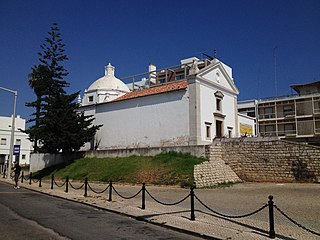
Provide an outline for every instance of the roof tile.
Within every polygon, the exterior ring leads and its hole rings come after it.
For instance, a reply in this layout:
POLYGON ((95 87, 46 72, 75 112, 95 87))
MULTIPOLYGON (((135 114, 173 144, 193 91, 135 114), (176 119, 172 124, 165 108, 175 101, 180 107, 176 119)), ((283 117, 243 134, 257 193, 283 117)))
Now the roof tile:
POLYGON ((112 101, 113 102, 119 101, 136 98, 141 97, 158 94, 168 92, 175 91, 188 88, 187 87, 187 81, 185 80, 181 80, 183 81, 177 81, 170 83, 158 86, 152 87, 146 89, 133 91, 134 92, 129 92, 122 96, 112 101))

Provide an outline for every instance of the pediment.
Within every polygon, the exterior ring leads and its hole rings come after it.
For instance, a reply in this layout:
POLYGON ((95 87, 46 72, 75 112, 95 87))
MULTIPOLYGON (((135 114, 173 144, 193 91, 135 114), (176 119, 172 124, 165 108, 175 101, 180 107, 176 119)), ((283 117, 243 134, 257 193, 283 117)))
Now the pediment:
POLYGON ((239 92, 230 74, 231 71, 226 70, 221 62, 217 62, 219 63, 213 63, 202 69, 198 72, 197 76, 201 81, 201 79, 218 87, 219 88, 227 90, 232 92, 235 94, 239 94, 239 92))

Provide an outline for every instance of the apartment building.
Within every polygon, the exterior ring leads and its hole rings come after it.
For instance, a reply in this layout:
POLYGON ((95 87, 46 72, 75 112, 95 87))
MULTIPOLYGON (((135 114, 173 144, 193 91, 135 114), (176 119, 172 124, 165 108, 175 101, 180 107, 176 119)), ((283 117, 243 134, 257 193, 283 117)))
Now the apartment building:
MULTIPOLYGON (((28 135, 20 131, 25 129, 25 120, 18 115, 15 120, 14 146, 19 146, 20 150, 18 154, 15 154, 13 161, 18 161, 22 165, 27 165, 30 163, 31 143, 28 138, 28 135)), ((0 116, 0 171, 4 163, 9 159, 10 149, 11 133, 11 129, 12 117, 0 116)))
POLYGON ((266 99, 255 101, 244 101, 239 103, 238 111, 244 113, 250 113, 250 116, 256 115, 256 126, 258 130, 258 135, 263 136, 278 136, 303 141, 318 143, 320 143, 320 81, 312 82, 313 83, 292 85, 290 87, 296 91, 296 95, 266 99))

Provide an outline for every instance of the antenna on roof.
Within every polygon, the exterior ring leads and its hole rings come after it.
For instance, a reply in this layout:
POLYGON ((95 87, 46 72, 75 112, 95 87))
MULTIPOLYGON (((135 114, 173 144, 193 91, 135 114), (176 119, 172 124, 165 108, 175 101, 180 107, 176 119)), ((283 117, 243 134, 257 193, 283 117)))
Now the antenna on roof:
POLYGON ((214 49, 214 59, 216 59, 216 53, 217 53, 216 49, 214 49))
POLYGON ((203 52, 201 54, 206 58, 210 59, 208 60, 212 60, 215 58, 203 52))

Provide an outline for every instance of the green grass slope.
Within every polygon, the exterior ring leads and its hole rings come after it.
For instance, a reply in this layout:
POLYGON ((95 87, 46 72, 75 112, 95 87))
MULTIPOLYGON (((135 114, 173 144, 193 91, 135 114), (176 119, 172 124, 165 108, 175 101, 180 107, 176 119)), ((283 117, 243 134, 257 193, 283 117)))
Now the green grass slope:
POLYGON ((37 177, 45 177, 49 178, 53 173, 56 178, 64 179, 69 175, 69 179, 78 180, 83 180, 86 176, 89 181, 107 181, 111 180, 116 182, 129 183, 143 183, 159 185, 169 185, 192 186, 194 181, 193 174, 194 165, 202 163, 205 159, 195 157, 188 154, 171 152, 159 154, 153 157, 141 156, 132 156, 124 158, 83 158, 75 161, 68 165, 60 165, 42 170, 36 173, 37 177))

